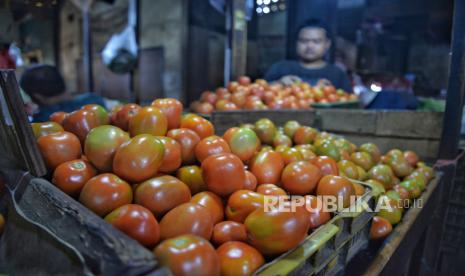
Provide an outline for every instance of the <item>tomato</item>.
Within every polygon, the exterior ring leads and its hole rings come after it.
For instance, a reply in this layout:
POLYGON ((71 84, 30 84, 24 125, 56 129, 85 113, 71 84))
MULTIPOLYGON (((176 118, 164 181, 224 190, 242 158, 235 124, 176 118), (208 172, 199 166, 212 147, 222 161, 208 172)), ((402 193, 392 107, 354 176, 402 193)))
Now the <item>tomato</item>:
POLYGON ((221 245, 217 250, 217 252, 221 269, 221 275, 226 276, 238 276, 245 275, 243 276, 253 275, 253 273, 265 263, 264 258, 259 251, 247 244, 239 241, 231 241, 221 245))
POLYGON ((421 194, 421 189, 418 185, 418 180, 414 179, 407 179, 399 184, 400 186, 405 188, 409 193, 409 198, 412 199, 418 198, 421 194))
POLYGON ((340 160, 341 158, 341 150, 337 147, 335 142, 333 140, 329 139, 323 139, 322 142, 316 143, 315 141, 315 151, 317 155, 322 156, 328 156, 335 160, 336 162, 340 160))
POLYGON ((245 242, 247 239, 247 232, 245 226, 241 223, 233 221, 225 221, 218 223, 214 226, 213 230, 212 239, 213 244, 217 246, 230 241, 240 241, 245 242))
POLYGON ((248 233, 248 243, 265 255, 275 255, 283 253, 295 247, 305 238, 309 229, 309 223, 308 214, 301 208, 297 208, 295 212, 282 211, 281 209, 273 208, 270 210, 264 210, 264 208, 258 208, 247 217, 244 223, 248 233))
POLYGON ((392 199, 385 195, 381 195, 379 199, 382 203, 378 213, 378 216, 382 217, 388 221, 393 225, 399 223, 402 217, 402 210, 396 201, 392 199))
POLYGON ((157 99, 153 101, 151 105, 161 110, 166 117, 168 122, 168 130, 172 129, 179 128, 181 120, 182 110, 183 112, 183 106, 181 102, 176 99, 172 98, 165 98, 163 99, 157 99))
POLYGON ((164 151, 162 163, 159 169, 159 172, 166 173, 171 173, 176 171, 180 167, 182 163, 181 152, 181 145, 175 140, 171 138, 163 136, 155 136, 162 142, 164 146, 164 151))
POLYGON ((275 184, 280 181, 281 173, 284 167, 284 162, 280 154, 274 151, 261 151, 252 159, 250 167, 250 171, 256 176, 258 185, 270 183, 275 184))
POLYGON ((31 128, 32 126, 33 133, 36 139, 42 136, 49 135, 47 134, 59 133, 64 131, 63 127, 59 124, 55 122, 45 122, 41 123, 31 123, 31 128))
POLYGON ((194 114, 187 114, 182 117, 180 127, 190 129, 197 133, 198 135, 201 139, 214 135, 214 129, 213 125, 209 121, 202 117, 194 114))
POLYGON ((274 184, 262 184, 257 187, 256 192, 265 195, 272 195, 281 196, 281 195, 285 196, 287 195, 286 191, 279 187, 274 184))
POLYGON ((359 179, 359 171, 357 167, 353 162, 346 160, 342 160, 338 162, 339 175, 347 177, 351 179, 355 179, 355 180, 359 179))
POLYGON ((210 91, 205 91, 201 93, 201 98, 200 98, 202 102, 206 102, 212 105, 214 105, 216 103, 217 99, 217 95, 214 93, 210 91))
POLYGON ((113 121, 113 124, 118 127, 125 131, 128 131, 129 127, 129 120, 140 111, 141 107, 139 105, 132 103, 128 104, 123 105, 120 110, 116 112, 115 117, 113 121))
POLYGON ((113 160, 116 152, 120 145, 128 141, 130 136, 125 132, 118 128, 110 125, 102 125, 91 130, 87 136, 84 146, 84 152, 89 161, 100 171, 104 172, 108 172, 112 171, 113 160))
POLYGON ((200 142, 200 138, 197 133, 189 129, 181 128, 179 129, 173 129, 168 132, 167 136, 177 141, 181 146, 181 152, 182 162, 185 164, 191 164, 195 163, 196 158, 195 157, 195 149, 196 145, 200 142))
POLYGON ((229 197, 225 211, 226 216, 228 220, 234 221, 242 223, 247 217, 251 213, 256 209, 263 208, 265 199, 262 194, 246 190, 240 190, 235 192, 229 197))
POLYGON ((110 123, 110 120, 109 115, 106 109, 100 105, 96 104, 87 104, 89 105, 85 105, 81 108, 84 110, 87 110, 92 111, 96 114, 98 122, 98 125, 106 125, 110 123))
POLYGON ((161 237, 162 240, 186 234, 194 234, 209 240, 212 234, 213 228, 213 224, 212 217, 208 209, 198 204, 188 202, 190 203, 184 203, 169 211, 162 219, 160 223, 161 237))
POLYGON ((292 121, 287 121, 284 126, 284 132, 289 138, 293 138, 295 133, 297 129, 301 126, 300 123, 294 120, 290 120, 292 121))
POLYGON ((302 159, 302 160, 307 161, 313 161, 317 156, 314 152, 309 149, 301 148, 293 147, 295 148, 301 153, 302 159))
POLYGON ((202 176, 209 190, 220 196, 227 196, 238 190, 242 189, 246 181, 245 170, 242 161, 236 156, 230 153, 222 153, 224 154, 211 155, 202 162, 202 176))
POLYGON ((225 139, 228 143, 230 147, 232 152, 239 157, 242 161, 246 162, 254 156, 258 150, 260 146, 260 140, 252 129, 243 127, 239 128, 234 128, 227 131, 224 136, 225 139))
POLYGON ((319 168, 313 165, 307 161, 296 161, 288 164, 284 169, 282 173, 281 179, 282 187, 286 190, 291 194, 296 195, 305 195, 313 192, 322 176, 319 168))
POLYGON ((280 145, 292 146, 292 141, 289 137, 282 133, 278 133, 273 139, 273 146, 276 147, 280 145))
POLYGON ((195 112, 202 114, 211 114, 214 110, 214 106, 211 104, 207 102, 202 102, 204 103, 200 103, 196 109, 195 112))
POLYGON ((103 217, 117 208, 126 204, 131 204, 133 197, 131 186, 126 182, 114 174, 108 173, 104 173, 91 178, 85 185, 81 192, 79 199, 80 202, 98 215, 103 217))
POLYGON ((65 162, 59 165, 55 170, 53 174, 52 183, 59 188, 68 195, 75 196, 79 195, 86 182, 96 175, 96 171, 89 162, 77 159, 79 160, 74 160, 65 162))
POLYGON ((280 154, 285 164, 286 165, 292 162, 298 161, 302 161, 303 159, 303 157, 300 151, 295 148, 288 148, 284 150, 280 153, 280 154))
POLYGON ((80 158, 82 153, 81 149, 81 145, 79 140, 77 136, 69 132, 64 131, 64 132, 46 135, 41 137, 37 140, 38 146, 45 163, 50 170, 54 170, 56 167, 62 163, 80 158))
POLYGON ((389 166, 385 165, 377 165, 373 167, 372 167, 368 173, 368 178, 376 180, 380 182, 384 185, 385 189, 389 189, 392 188, 393 184, 394 174, 392 170, 389 166))
POLYGON ((196 145, 195 150, 195 155, 197 159, 199 162, 203 162, 206 158, 212 155, 223 153, 230 153, 231 151, 229 146, 227 142, 223 139, 217 136, 213 135, 203 139, 196 145))
POLYGON ((351 160, 357 165, 361 167, 366 171, 370 170, 373 166, 374 164, 372 157, 369 153, 365 152, 355 152, 351 154, 351 160))
POLYGON ((330 212, 324 211, 324 206, 325 208, 323 201, 319 198, 315 196, 310 195, 306 195, 305 198, 305 209, 308 214, 310 225, 310 229, 315 229, 329 221, 331 218, 330 212))
POLYGON ((105 218, 105 220, 121 231, 137 241, 146 247, 153 248, 158 243, 160 236, 159 226, 157 220, 149 210, 142 206, 134 204, 128 204, 120 207, 108 214, 105 218))
POLYGON ((223 139, 228 142, 228 145, 231 139, 233 134, 238 130, 239 130, 239 127, 233 127, 228 129, 227 129, 223 135, 223 139))
POLYGON ((61 125, 62 125, 63 120, 64 120, 68 113, 60 111, 56 112, 55 112, 50 115, 49 118, 50 121, 55 122, 61 125))
POLYGON ((402 200, 408 200, 410 197, 409 191, 405 188, 403 187, 399 184, 395 185, 394 184, 393 190, 397 192, 402 200))
POLYGON ((318 133, 316 129, 306 126, 302 126, 298 128, 297 128, 294 133, 293 138, 294 143, 298 145, 301 144, 312 144, 315 139, 318 133))
POLYGON ((167 131, 168 122, 166 117, 160 109, 150 106, 142 108, 134 115, 129 119, 128 129, 131 136, 135 136, 141 134, 150 134, 156 136, 164 136, 167 131))
POLYGON ((135 202, 149 209, 155 216, 159 218, 175 207, 183 203, 189 202, 191 195, 190 191, 187 185, 171 175, 163 175, 165 176, 156 177, 148 180, 138 185, 135 191, 135 202))
POLYGON ((219 276, 220 274, 220 267, 218 257, 216 252, 212 245, 206 240, 200 237, 193 235, 184 235, 166 240, 161 243, 155 248, 154 253, 161 266, 165 266, 169 268, 171 273, 175 276, 206 275, 219 276))
POLYGON ((354 188, 355 195, 358 196, 363 196, 365 193, 365 189, 361 184, 355 183, 353 182, 352 184, 354 188))
POLYGON ((213 193, 208 191, 204 191, 206 192, 202 192, 198 193, 191 198, 190 202, 198 204, 203 206, 208 209, 212 217, 212 220, 214 224, 218 223, 222 221, 224 217, 224 208, 222 200, 220 197, 213 193))
POLYGON ((237 81, 238 81, 239 84, 245 86, 249 85, 250 83, 251 85, 251 81, 250 77, 246 76, 239 76, 237 81))
POLYGON ((353 185, 348 179, 344 177, 331 175, 327 175, 327 176, 322 177, 317 186, 316 194, 320 196, 333 196, 337 197, 338 206, 341 204, 345 208, 349 206, 351 202, 351 196, 355 196, 355 191, 353 185), (342 203, 339 202, 342 200, 342 203))
POLYGON ((391 223, 387 220, 381 217, 377 216, 373 217, 373 218, 370 230, 370 239, 373 240, 377 240, 386 238, 392 231, 392 227, 391 223))
POLYGON ((119 112, 123 107, 123 105, 117 105, 115 106, 111 109, 109 113, 110 119, 110 124, 115 125, 117 112, 119 112))
POLYGON ((162 142, 150 134, 142 134, 134 137, 122 144, 117 150, 113 160, 113 169, 114 173, 126 180, 133 182, 140 182, 148 179, 156 175, 162 163, 164 154, 164 147, 162 142))
POLYGON ((255 124, 255 131, 260 140, 264 143, 271 145, 273 141, 273 139, 277 132, 276 126, 274 124, 271 120, 265 118, 258 120, 255 124))
POLYGON ((69 113, 63 121, 63 127, 65 130, 74 134, 78 137, 83 145, 89 131, 99 125, 98 119, 96 115, 93 111, 85 110, 76 110, 76 111, 69 113))
POLYGON ((378 163, 380 161, 381 157, 381 153, 378 147, 374 144, 370 143, 365 143, 367 144, 363 144, 359 147, 359 151, 366 152, 370 154, 374 163, 378 163))
POLYGON ((255 190, 257 186, 257 180, 255 176, 249 171, 245 171, 246 177, 246 181, 245 181, 243 189, 252 191, 256 191, 255 190))
POLYGON ((186 184, 189 188, 192 194, 196 194, 200 192, 205 191, 207 190, 207 186, 203 180, 201 168, 195 165, 191 165, 193 166, 185 166, 180 168, 177 172, 176 177, 186 184))
POLYGON ((330 175, 339 175, 339 172, 337 164, 335 160, 330 157, 326 156, 318 156, 318 157, 312 160, 312 163, 319 168, 323 176, 330 175))

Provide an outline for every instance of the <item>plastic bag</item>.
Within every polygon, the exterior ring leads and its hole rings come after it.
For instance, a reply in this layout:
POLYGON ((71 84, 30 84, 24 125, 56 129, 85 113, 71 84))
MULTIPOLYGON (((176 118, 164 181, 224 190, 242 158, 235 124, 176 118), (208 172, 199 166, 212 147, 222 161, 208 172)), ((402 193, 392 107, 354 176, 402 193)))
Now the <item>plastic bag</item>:
POLYGON ((13 42, 9 47, 8 52, 9 56, 14 60, 16 67, 20 67, 24 65, 24 61, 23 61, 20 48, 13 42))

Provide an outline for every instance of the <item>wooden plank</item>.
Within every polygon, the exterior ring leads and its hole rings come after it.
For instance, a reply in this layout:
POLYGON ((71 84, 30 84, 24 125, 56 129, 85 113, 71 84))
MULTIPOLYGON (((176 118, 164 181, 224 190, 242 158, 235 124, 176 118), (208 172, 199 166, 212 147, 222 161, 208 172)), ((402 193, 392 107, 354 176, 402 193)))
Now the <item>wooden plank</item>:
POLYGON ((377 114, 376 130, 375 134, 383 136, 409 137, 427 139, 429 138, 434 139, 441 139, 441 134, 443 122, 443 112, 411 111, 384 111, 377 114))
POLYGON ((377 113, 370 111, 364 110, 342 109, 319 109, 316 111, 318 120, 316 127, 326 131, 356 133, 370 134, 374 134, 376 131, 377 113))

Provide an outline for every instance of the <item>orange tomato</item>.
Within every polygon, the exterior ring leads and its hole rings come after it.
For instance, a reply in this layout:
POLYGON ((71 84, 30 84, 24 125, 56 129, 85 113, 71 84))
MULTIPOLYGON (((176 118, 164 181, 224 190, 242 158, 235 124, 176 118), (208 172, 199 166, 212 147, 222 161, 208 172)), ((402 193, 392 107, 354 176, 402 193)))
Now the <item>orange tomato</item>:
POLYGON ((242 189, 246 181, 245 170, 242 161, 236 156, 230 153, 222 153, 224 154, 211 155, 202 162, 202 176, 209 190, 221 196, 227 196, 238 190, 242 189))
POLYGON ((134 115, 129 119, 128 129, 131 136, 135 136, 141 134, 150 134, 156 136, 163 136, 167 133, 168 121, 166 117, 160 109, 150 106, 142 108, 134 115))
POLYGON ((212 124, 207 120, 197 115, 193 114, 187 114, 182 117, 180 127, 190 129, 194 131, 198 134, 201 139, 214 135, 214 128, 212 124))
POLYGON ((257 187, 256 192, 264 195, 268 195, 285 196, 287 195, 286 191, 274 184, 262 184, 257 187))
POLYGON ((253 275, 253 273, 265 263, 264 257, 261 254, 261 253, 251 246, 245 243, 237 241, 232 241, 222 244, 217 250, 217 252, 221 269, 221 275, 228 276, 242 276, 253 275))
POLYGON ((77 136, 72 133, 64 131, 64 132, 46 135, 41 137, 37 140, 38 146, 45 163, 49 169, 53 171, 56 167, 62 163, 80 158, 82 153, 81 149, 81 145, 79 140, 77 136))
POLYGON ((89 162, 78 159, 76 160, 68 161, 61 164, 56 168, 53 174, 52 183, 59 188, 68 195, 75 196, 79 195, 86 182, 96 175, 96 171, 89 162))
POLYGON ((60 112, 55 112, 50 115, 49 118, 50 121, 55 122, 61 125, 63 121, 67 115, 67 114, 68 113, 59 111, 60 112))
POLYGON ((182 163, 182 159, 181 146, 177 141, 171 138, 163 136, 156 136, 156 138, 160 140, 164 146, 164 153, 162 163, 159 169, 159 172, 166 173, 172 173, 176 171, 180 167, 182 163))
POLYGON ((213 244, 218 246, 229 241, 239 241, 246 242, 247 238, 247 232, 245 226, 241 223, 233 221, 223 221, 216 224, 213 229, 212 240, 213 244))
POLYGON ((162 99, 157 99, 153 101, 151 105, 161 110, 162 113, 166 116, 168 125, 167 124, 168 130, 172 129, 179 128, 180 124, 183 107, 182 103, 177 100, 178 99, 170 98, 164 98, 162 99))
POLYGON ((182 162, 185 164, 191 164, 195 163, 196 158, 195 157, 195 146, 200 142, 200 138, 197 133, 189 129, 182 128, 178 129, 173 129, 168 132, 167 136, 177 141, 181 146, 181 152, 182 162))
POLYGON ((294 143, 298 145, 301 144, 312 144, 315 139, 318 133, 316 129, 306 126, 301 126, 296 129, 294 133, 293 138, 294 143))
POLYGON ((255 210, 263 207, 265 199, 264 195, 254 192, 246 190, 240 190, 235 192, 229 197, 225 211, 226 216, 228 220, 234 221, 238 222, 243 223, 247 216, 255 210))
POLYGON ((225 140, 217 136, 213 135, 214 136, 210 136, 203 139, 196 145, 195 150, 195 155, 197 159, 199 162, 203 162, 206 158, 212 155, 223 153, 230 153, 231 151, 229 147, 229 146, 225 140))
POLYGON ((349 206, 351 202, 351 196, 355 196, 355 191, 353 186, 351 182, 347 178, 339 176, 330 175, 326 175, 320 180, 317 186, 316 194, 320 196, 333 196, 337 197, 337 202, 340 202, 342 199, 342 206, 345 208, 349 206))
POLYGON ((339 175, 339 172, 337 164, 335 160, 330 157, 326 156, 319 156, 311 161, 314 165, 318 167, 323 175, 323 176, 330 175, 339 175))
POLYGON ((315 229, 329 221, 331 218, 330 212, 324 211, 324 204, 321 199, 315 196, 311 195, 306 195, 305 198, 305 209, 308 213, 310 224, 310 229, 315 229))
POLYGON ((257 186, 257 180, 255 176, 249 171, 245 171, 246 177, 246 181, 245 181, 243 189, 252 191, 256 191, 255 190, 257 186))
POLYGON ((208 209, 212 217, 212 220, 214 224, 218 223, 222 221, 224 217, 224 208, 222 200, 220 197, 213 193, 208 191, 204 191, 206 192, 202 192, 198 193, 191 198, 190 202, 195 203, 196 203, 203 206, 208 209))
POLYGON ((141 107, 139 105, 132 103, 125 105, 121 107, 121 109, 116 112, 113 120, 112 121, 113 124, 118 127, 125 131, 128 131, 129 125, 129 120, 140 111, 141 107))
POLYGON ((252 160, 250 166, 250 171, 256 176, 258 184, 269 184, 267 183, 275 184, 280 181, 281 174, 284 167, 284 162, 280 154, 274 151, 260 151, 252 160))
POLYGON ((286 189, 290 194, 299 195, 305 195, 313 192, 322 176, 319 168, 313 165, 307 161, 297 161, 288 164, 284 169, 281 178, 282 188, 286 189))

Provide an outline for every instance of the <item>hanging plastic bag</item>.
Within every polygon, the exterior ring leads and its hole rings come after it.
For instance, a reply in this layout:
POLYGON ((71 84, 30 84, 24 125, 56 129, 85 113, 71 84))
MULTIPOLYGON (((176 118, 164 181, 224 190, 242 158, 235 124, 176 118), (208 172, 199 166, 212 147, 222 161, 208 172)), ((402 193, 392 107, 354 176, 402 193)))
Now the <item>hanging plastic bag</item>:
POLYGON ((105 46, 102 52, 102 59, 104 64, 113 72, 119 74, 124 74, 129 72, 135 68, 138 54, 138 46, 136 40, 135 28, 136 20, 135 0, 129 0, 128 17, 128 26, 120 33, 112 35, 112 36, 105 46))
POLYGON ((22 67, 24 64, 24 60, 23 62, 21 51, 19 47, 13 42, 9 47, 8 52, 9 56, 14 60, 16 67, 22 67))

